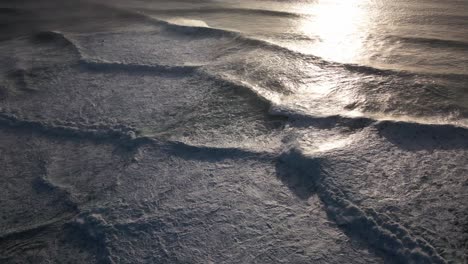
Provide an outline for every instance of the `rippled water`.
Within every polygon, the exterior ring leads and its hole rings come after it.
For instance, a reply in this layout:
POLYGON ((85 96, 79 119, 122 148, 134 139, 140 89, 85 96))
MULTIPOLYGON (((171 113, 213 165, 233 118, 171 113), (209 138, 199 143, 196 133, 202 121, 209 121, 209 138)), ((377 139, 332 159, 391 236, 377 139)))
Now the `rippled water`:
MULTIPOLYGON (((211 37, 213 48, 199 50, 189 42, 180 47, 172 46, 175 53, 190 49, 191 54, 184 59, 185 64, 203 64, 207 71, 223 74, 237 82, 246 82, 279 106, 290 110, 312 115, 348 115, 369 116, 374 118, 414 120, 420 122, 466 124, 468 101, 467 83, 468 71, 467 45, 468 27, 467 16, 468 4, 464 1, 394 1, 387 3, 380 1, 330 1, 285 2, 279 1, 170 1, 154 1, 110 2, 107 16, 113 13, 127 12, 129 16, 141 16, 161 23, 167 21, 167 27, 177 31, 190 31, 194 40, 211 37), (233 39, 221 47, 215 45, 222 40, 231 35, 233 39), (211 53, 218 56, 210 59, 205 57, 211 53)), ((58 23, 45 17, 38 17, 45 24, 52 23, 56 29, 82 30, 102 20, 100 11, 93 17, 87 10, 73 9, 70 18, 83 16, 80 26, 71 22, 58 23)), ((134 43, 136 49, 144 43, 134 43)), ((18 25, 29 23, 26 19, 18 25)))
POLYGON ((70 259, 78 263, 451 263, 467 262, 467 221, 466 177, 468 170, 468 2, 463 0, 379 1, 375 0, 259 1, 248 0, 176 1, 124 0, 90 1, 34 1, 22 0, 0 4, 0 165, 5 168, 0 183, 6 194, 1 196, 0 262, 25 263, 36 256, 41 264, 50 258, 58 264, 70 259))
MULTIPOLYGON (((217 1, 200 3, 174 2, 167 4, 141 2, 129 5, 121 4, 126 8, 179 25, 201 27, 233 31, 248 39, 263 40, 255 57, 246 50, 235 46, 247 44, 246 39, 239 39, 232 43, 233 53, 245 52, 247 57, 254 62, 240 73, 236 72, 233 78, 259 86, 259 89, 274 90, 281 99, 280 105, 313 115, 331 115, 335 114, 371 116, 375 118, 405 119, 428 122, 465 124, 468 104, 466 87, 468 70, 467 17, 468 4, 464 1, 394 1, 387 3, 380 1, 305 1, 294 2, 250 1, 226 2, 217 1), (283 95, 290 91, 294 95, 283 95), (264 83, 274 83, 273 87, 264 83)), ((208 36, 221 31, 207 30, 202 35, 208 36)), ((237 67, 226 61, 231 69, 237 67)))

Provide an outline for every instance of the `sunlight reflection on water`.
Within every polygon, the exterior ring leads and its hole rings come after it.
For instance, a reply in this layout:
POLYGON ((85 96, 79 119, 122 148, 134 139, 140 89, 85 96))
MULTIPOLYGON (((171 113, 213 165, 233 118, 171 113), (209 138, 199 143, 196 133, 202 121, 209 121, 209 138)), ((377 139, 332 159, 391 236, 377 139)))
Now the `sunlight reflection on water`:
POLYGON ((309 52, 321 57, 337 61, 356 61, 364 51, 364 32, 366 32, 365 23, 367 16, 366 9, 362 7, 362 1, 352 0, 347 1, 320 1, 316 3, 304 5, 302 8, 305 12, 313 15, 300 21, 297 26, 300 31, 309 36, 317 36, 319 41, 307 47, 309 52))

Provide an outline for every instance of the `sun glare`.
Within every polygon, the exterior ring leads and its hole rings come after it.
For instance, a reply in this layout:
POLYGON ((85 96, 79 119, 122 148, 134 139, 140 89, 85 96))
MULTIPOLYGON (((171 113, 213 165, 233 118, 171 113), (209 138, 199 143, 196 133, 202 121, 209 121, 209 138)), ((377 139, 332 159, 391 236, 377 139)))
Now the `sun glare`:
POLYGON ((307 19, 302 20, 298 26, 299 30, 310 37, 319 39, 319 40, 308 48, 310 52, 321 57, 337 61, 351 61, 356 59, 360 55, 363 50, 363 30, 362 26, 366 16, 365 9, 362 8, 358 1, 354 0, 342 1, 329 1, 320 1, 303 7, 303 10, 310 15, 307 19))

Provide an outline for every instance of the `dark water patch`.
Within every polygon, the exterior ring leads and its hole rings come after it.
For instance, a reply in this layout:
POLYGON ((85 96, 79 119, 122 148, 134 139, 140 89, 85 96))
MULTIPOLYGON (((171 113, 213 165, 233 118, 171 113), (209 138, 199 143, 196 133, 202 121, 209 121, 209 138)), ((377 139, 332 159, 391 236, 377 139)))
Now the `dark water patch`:
MULTIPOLYGON (((75 209, 64 213, 62 216, 50 219, 48 221, 37 223, 33 225, 19 227, 14 229, 2 230, 2 233, 0 235, 0 243, 7 241, 20 239, 25 239, 40 235, 45 232, 49 229, 54 228, 73 218, 78 212, 76 208, 75 209)), ((8 248, 5 248, 5 251, 9 251, 8 248)), ((0 255, 4 255, 5 253, 4 251, 0 255)))
POLYGON ((468 79, 468 75, 463 73, 449 73, 427 72, 423 72, 403 70, 385 69, 371 66, 352 63, 345 63, 329 62, 324 63, 330 66, 341 67, 352 72, 360 73, 368 75, 372 75, 388 77, 397 77, 402 78, 417 77, 440 78, 444 78, 449 80, 460 81, 464 81, 468 79))
POLYGON ((10 94, 10 90, 8 86, 4 84, 0 84, 0 101, 6 99, 10 94))
POLYGON ((196 160, 213 162, 217 162, 221 160, 228 159, 250 159, 267 160, 271 160, 276 154, 265 152, 257 152, 240 148, 227 148, 225 147, 221 148, 202 146, 198 146, 190 145, 180 142, 169 142, 167 150, 168 154, 184 158, 190 160, 196 160))
POLYGON ((5 264, 10 263, 46 263, 53 260, 59 263, 105 263, 97 261, 101 255, 94 244, 87 238, 75 234, 71 228, 69 228, 67 222, 75 216, 73 214, 66 217, 52 220, 36 227, 30 227, 30 229, 17 233, 0 240, 0 261, 5 264))
POLYGON ((74 55, 73 57, 81 57, 80 48, 75 44, 73 40, 68 37, 63 33, 58 31, 40 31, 40 32, 33 34, 30 38, 33 44, 37 45, 46 46, 52 45, 50 46, 54 48, 54 51, 58 49, 64 49, 60 51, 63 56, 67 56, 74 55))
POLYGON ((47 243, 41 239, 36 240, 31 238, 39 237, 47 232, 50 232, 50 226, 36 226, 21 230, 15 230, 7 234, 3 234, 0 238, 0 260, 3 263, 16 263, 17 257, 19 255, 27 253, 28 251, 37 250, 37 249, 41 250, 47 247, 47 243))
POLYGON ((340 127, 345 128, 352 130, 358 130, 366 127, 377 121, 373 119, 366 117, 348 117, 340 115, 318 116, 313 116, 305 114, 300 113, 290 112, 275 111, 270 114, 288 117, 289 125, 300 128, 313 127, 323 129, 331 129, 336 127, 340 127))
POLYGON ((31 37, 32 42, 37 44, 46 43, 57 44, 63 46, 73 46, 76 50, 76 46, 73 43, 73 42, 68 39, 63 33, 56 31, 42 31, 35 34, 31 37))
POLYGON ((113 227, 105 223, 105 221, 97 215, 94 215, 90 213, 82 213, 69 222, 64 226, 68 237, 77 241, 81 241, 80 246, 82 248, 88 249, 89 251, 93 252, 96 258, 96 263, 108 264, 115 263, 112 259, 112 254, 107 244, 109 240, 108 233, 113 227))
POLYGON ((0 128, 3 127, 10 129, 15 129, 19 131, 38 133, 54 137, 73 139, 84 139, 99 142, 113 142, 131 148, 152 140, 143 137, 137 138, 135 130, 126 126, 122 125, 114 127, 107 127, 104 125, 93 126, 77 124, 73 122, 60 122, 48 123, 41 121, 23 119, 11 114, 4 113, 0 113, 0 128))
POLYGON ((323 116, 313 116, 302 113, 274 111, 271 115, 278 115, 287 117, 289 126, 301 128, 312 127, 322 129, 342 128, 346 130, 353 131, 360 130, 369 126, 374 127, 378 130, 379 135, 383 137, 387 140, 403 149, 411 150, 424 149, 463 149, 468 148, 468 128, 451 124, 439 124, 419 123, 415 121, 382 120, 382 121, 369 117, 348 117, 339 115, 323 116))
POLYGON ((442 48, 447 48, 468 49, 468 42, 463 41, 446 39, 430 38, 415 37, 393 36, 389 36, 390 38, 395 40, 396 41, 401 41, 405 43, 418 44, 427 46, 431 47, 442 48))
MULTIPOLYGON (((297 196, 301 199, 305 200, 309 199, 312 195, 317 194, 318 182, 319 184, 322 180, 323 175, 320 169, 321 165, 319 160, 310 160, 309 165, 308 163, 307 173, 298 173, 290 168, 296 168, 302 166, 300 163, 303 161, 299 159, 296 160, 289 157, 289 155, 296 155, 287 152, 282 154, 277 160, 276 165, 276 169, 277 177, 297 196)), ((290 150, 293 152, 295 150, 290 150)))
POLYGON ((5 15, 19 15, 23 13, 23 11, 21 9, 8 7, 0 7, 0 16, 5 15))
POLYGON ((468 129, 466 128, 445 124, 441 125, 435 124, 424 124, 407 122, 389 121, 381 121, 374 124, 377 129, 379 134, 392 143, 403 149, 411 150, 426 149, 468 149, 468 129))

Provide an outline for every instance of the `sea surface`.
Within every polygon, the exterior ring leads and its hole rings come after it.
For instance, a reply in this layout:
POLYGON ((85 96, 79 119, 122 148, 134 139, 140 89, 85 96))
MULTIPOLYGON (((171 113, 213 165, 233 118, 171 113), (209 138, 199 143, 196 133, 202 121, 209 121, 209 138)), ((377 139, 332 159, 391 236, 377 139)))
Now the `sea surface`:
POLYGON ((468 0, 397 0, 393 1, 365 0, 266 1, 262 0, 133 0, 0 1, 0 168, 0 263, 468 263, 468 0))

